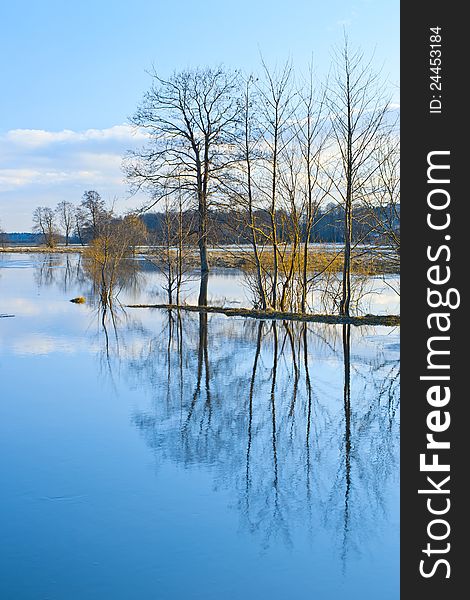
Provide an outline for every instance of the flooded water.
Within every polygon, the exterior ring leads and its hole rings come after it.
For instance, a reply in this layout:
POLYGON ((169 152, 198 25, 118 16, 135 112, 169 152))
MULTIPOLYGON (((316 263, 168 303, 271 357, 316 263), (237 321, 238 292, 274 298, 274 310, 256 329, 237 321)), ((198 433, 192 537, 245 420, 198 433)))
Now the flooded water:
MULTIPOLYGON (((89 296, 85 305, 70 304, 70 298, 91 293, 75 256, 0 255, 0 313, 15 316, 0 319, 0 445, 2 546, 0 597, 6 599, 95 600, 257 599, 288 600, 300 598, 389 600, 399 598, 399 329, 379 327, 355 327, 292 323, 119 307, 105 318, 89 296)), ((213 275, 209 285, 212 301, 247 304, 241 276, 213 275)), ((158 273, 145 271, 120 296, 122 303, 158 301, 158 273)), ((398 312, 381 296, 383 312, 398 312)))

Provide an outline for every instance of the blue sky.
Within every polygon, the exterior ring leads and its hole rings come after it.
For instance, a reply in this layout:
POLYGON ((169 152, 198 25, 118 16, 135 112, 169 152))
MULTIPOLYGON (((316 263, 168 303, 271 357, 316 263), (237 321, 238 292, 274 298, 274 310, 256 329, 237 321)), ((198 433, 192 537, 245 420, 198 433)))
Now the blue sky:
POLYGON ((268 64, 283 63, 289 57, 300 70, 313 58, 320 76, 328 70, 333 46, 341 43, 345 28, 352 45, 361 47, 367 55, 374 53, 375 62, 389 80, 398 101, 399 61, 399 0, 288 0, 238 0, 234 3, 212 0, 189 1, 102 0, 73 2, 59 0, 17 0, 0 6, 0 69, 3 81, 0 106, 0 225, 7 230, 30 230, 32 209, 39 204, 53 206, 63 199, 78 203, 84 189, 97 189, 108 202, 117 197, 117 209, 130 205, 120 167, 122 154, 140 142, 126 124, 151 81, 146 71, 154 65, 163 76, 190 66, 223 64, 249 71, 258 69, 260 52, 268 64))

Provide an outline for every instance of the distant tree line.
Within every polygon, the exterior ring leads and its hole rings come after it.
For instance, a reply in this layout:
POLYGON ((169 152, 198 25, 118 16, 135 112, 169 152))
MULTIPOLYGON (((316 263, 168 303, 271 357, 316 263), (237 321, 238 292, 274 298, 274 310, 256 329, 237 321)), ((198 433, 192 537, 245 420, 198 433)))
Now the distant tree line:
POLYGON ((107 209, 104 201, 98 192, 91 190, 84 192, 79 206, 67 201, 60 201, 55 208, 44 206, 37 207, 33 213, 33 232, 41 236, 42 242, 52 249, 61 239, 67 247, 71 242, 79 243, 83 245, 98 237, 105 225, 113 219, 112 211, 107 209))
MULTIPOLYGON (((387 245, 389 241, 383 226, 387 221, 390 225, 390 231, 399 236, 400 216, 400 206, 366 206, 356 208, 352 231, 352 238, 353 242, 383 244, 387 245), (380 228, 374 225, 380 222, 380 228)), ((210 246, 238 244, 249 244, 251 237, 250 228, 246 225, 248 216, 238 209, 233 211, 214 208, 208 211, 207 241, 210 246)), ((318 208, 317 219, 310 229, 305 219, 300 224, 300 236, 301 242, 307 240, 311 243, 344 243, 344 209, 334 204, 318 208)), ((165 239, 166 213, 162 212, 146 212, 139 217, 145 225, 154 242, 159 244, 165 239)), ((279 240, 290 242, 289 232, 282 227, 288 217, 284 211, 276 211, 277 236, 279 240)), ((268 211, 260 209, 253 213, 259 228, 267 232, 270 225, 270 217, 268 211)), ((197 215, 195 211, 188 210, 183 212, 183 219, 188 227, 196 222, 197 215)), ((197 230, 193 227, 193 239, 197 240, 197 230)), ((173 212, 175 219, 178 212, 173 212)))
MULTIPOLYGON (((0 229, 0 238, 3 243, 43 243, 52 248, 61 243, 67 246, 72 243, 86 245, 98 238, 108 224, 121 222, 123 217, 115 215, 112 210, 106 208, 104 203, 97 191, 86 191, 82 202, 77 206, 70 202, 60 202, 54 210, 48 207, 37 207, 33 213, 34 234, 18 233, 6 233, 0 229)), ((369 205, 357 206, 352 228, 352 240, 367 243, 389 243, 387 232, 399 236, 400 216, 400 206, 391 204, 386 206, 369 205), (389 223, 388 231, 384 230, 384 223, 389 223)), ((250 244, 251 232, 248 223, 249 215, 241 209, 210 208, 207 215, 207 240, 209 245, 250 244)), ((312 243, 344 243, 344 207, 331 203, 318 209, 316 221, 309 227, 305 218, 300 221, 299 228, 300 240, 312 243)), ((176 227, 178 216, 178 210, 168 209, 167 212, 145 212, 134 216, 142 222, 144 232, 142 242, 157 245, 164 243, 167 237, 168 215, 172 216, 176 227)), ((188 234, 187 239, 197 246, 197 213, 194 209, 182 210, 182 219, 188 234)), ((275 219, 278 241, 290 242, 290 231, 284 226, 290 215, 283 209, 275 212, 275 219)), ((268 235, 271 222, 269 211, 265 209, 256 209, 252 215, 259 229, 268 235)))

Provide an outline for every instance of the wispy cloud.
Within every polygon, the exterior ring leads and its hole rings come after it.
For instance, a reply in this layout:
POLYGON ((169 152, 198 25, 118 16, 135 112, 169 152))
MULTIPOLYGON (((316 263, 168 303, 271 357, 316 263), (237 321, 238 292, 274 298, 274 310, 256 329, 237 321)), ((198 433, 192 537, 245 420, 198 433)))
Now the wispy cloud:
POLYGON ((53 206, 63 199, 78 203, 85 189, 95 189, 107 200, 118 198, 117 206, 123 209, 128 204, 139 205, 143 199, 134 199, 128 203, 128 189, 121 169, 122 159, 127 150, 135 148, 145 143, 146 135, 127 124, 100 129, 50 131, 35 129, 14 129, 0 135, 0 218, 3 227, 9 230, 29 230, 31 226, 30 216, 35 206, 42 204, 53 206))
POLYGON ((134 130, 130 125, 117 125, 112 127, 103 129, 90 129, 83 131, 64 130, 55 132, 36 129, 17 129, 8 131, 3 137, 5 141, 15 144, 20 147, 31 148, 38 148, 66 142, 67 143, 80 144, 90 142, 100 142, 107 141, 126 142, 135 144, 137 140, 144 140, 145 136, 140 130, 134 130))

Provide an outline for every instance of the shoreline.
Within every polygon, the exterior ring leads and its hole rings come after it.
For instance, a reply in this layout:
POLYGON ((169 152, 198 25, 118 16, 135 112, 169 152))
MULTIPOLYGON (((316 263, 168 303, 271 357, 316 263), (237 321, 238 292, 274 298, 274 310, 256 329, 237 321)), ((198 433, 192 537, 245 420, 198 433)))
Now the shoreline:
MULTIPOLYGON (((399 269, 394 261, 387 257, 386 253, 376 256, 367 251, 360 249, 352 258, 352 274, 369 276, 388 275, 399 275, 399 269)), ((246 250, 227 248, 208 248, 209 265, 215 268, 231 268, 248 271, 252 271, 256 268, 251 252, 246 250)), ((342 268, 342 253, 335 248, 329 248, 326 244, 322 247, 312 247, 309 252, 308 263, 308 272, 313 273, 321 271, 340 272, 342 268)), ((0 253, 22 254, 83 254, 89 246, 59 246, 53 249, 42 246, 10 246, 0 248, 0 253)), ((186 266, 190 268, 198 268, 199 260, 196 249, 185 257, 186 266)), ((135 256, 152 258, 157 263, 158 257, 150 250, 136 252, 135 256)), ((263 261, 268 269, 273 259, 273 254, 270 250, 264 252, 263 261)), ((289 262, 289 251, 287 251, 284 258, 289 262)))

